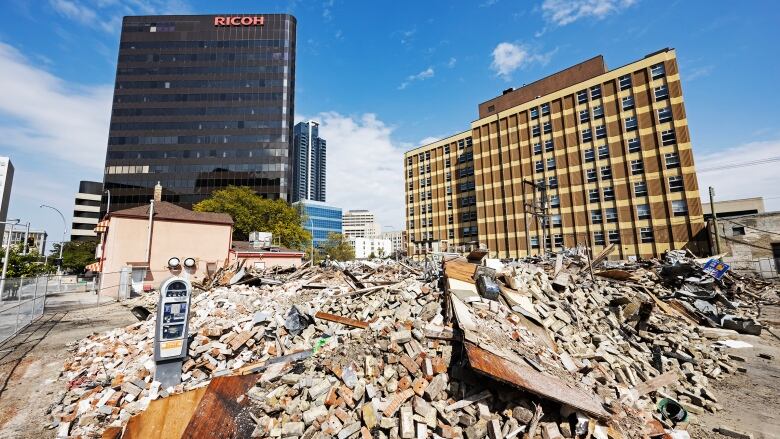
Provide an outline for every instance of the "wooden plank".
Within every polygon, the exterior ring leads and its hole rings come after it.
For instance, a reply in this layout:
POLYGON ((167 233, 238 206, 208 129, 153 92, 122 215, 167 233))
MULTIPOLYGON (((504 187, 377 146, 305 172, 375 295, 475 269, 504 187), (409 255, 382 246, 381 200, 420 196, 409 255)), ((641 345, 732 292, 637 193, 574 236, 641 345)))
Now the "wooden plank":
POLYGON ((205 386, 190 391, 155 400, 151 402, 146 410, 130 418, 124 431, 123 439, 179 439, 189 423, 207 388, 205 386))
POLYGON ((212 379, 196 410, 195 414, 180 437, 191 439, 207 437, 214 438, 249 438, 255 426, 246 408, 249 404, 249 399, 246 395, 247 391, 257 382, 258 378, 257 374, 219 377, 212 379))
POLYGON ((641 383, 635 388, 639 396, 641 396, 654 391, 662 387, 675 383, 680 379, 676 371, 669 371, 665 373, 641 383))
POLYGON ((332 314, 319 311, 315 315, 315 317, 321 319, 328 321, 334 322, 353 327, 363 329, 367 328, 369 324, 365 322, 353 319, 332 314))
POLYGON ((445 272, 445 276, 448 278, 455 279, 474 284, 474 274, 477 268, 477 265, 459 260, 452 260, 454 261, 449 261, 444 264, 445 272))
POLYGON ((592 268, 605 259, 616 249, 614 242, 613 244, 610 244, 599 253, 591 262, 587 267, 583 267, 582 271, 589 269, 592 273, 592 268))
POLYGON ((609 413, 605 411, 599 398, 595 395, 573 387, 557 378, 537 371, 528 365, 515 363, 487 351, 472 343, 464 342, 470 365, 474 370, 498 380, 507 383, 545 398, 573 407, 600 419, 606 419, 610 417, 609 413))

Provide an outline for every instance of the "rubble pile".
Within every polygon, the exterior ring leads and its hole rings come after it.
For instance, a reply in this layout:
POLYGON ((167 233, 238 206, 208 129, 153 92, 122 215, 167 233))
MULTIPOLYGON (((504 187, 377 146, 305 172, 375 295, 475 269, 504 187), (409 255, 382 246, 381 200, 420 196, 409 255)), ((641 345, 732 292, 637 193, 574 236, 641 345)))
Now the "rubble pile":
MULTIPOLYGON (((457 259, 444 261, 440 276, 426 282, 431 271, 409 262, 356 263, 269 272, 245 271, 239 267, 223 270, 202 284, 206 290, 192 297, 189 355, 182 368, 182 384, 163 390, 153 378, 154 317, 134 325, 91 336, 73 346, 73 356, 65 365, 62 377, 68 384, 60 403, 51 409, 52 425, 60 436, 96 437, 111 427, 120 429, 143 414, 152 402, 205 387, 208 395, 217 377, 253 377, 232 413, 246 422, 234 436, 289 438, 387 438, 464 437, 468 438, 563 437, 624 438, 660 436, 685 425, 685 420, 665 408, 677 404, 692 415, 721 408, 709 388, 710 382, 740 369, 716 341, 725 330, 701 326, 707 320, 673 300, 689 303, 676 292, 686 289, 698 297, 700 285, 711 284, 712 298, 738 319, 750 321, 752 310, 740 298, 753 293, 737 279, 712 283, 695 271, 666 276, 660 272, 672 262, 615 266, 593 274, 586 259, 575 254, 503 264, 494 260, 480 265, 457 259)), ((151 305, 154 297, 138 299, 151 305)))

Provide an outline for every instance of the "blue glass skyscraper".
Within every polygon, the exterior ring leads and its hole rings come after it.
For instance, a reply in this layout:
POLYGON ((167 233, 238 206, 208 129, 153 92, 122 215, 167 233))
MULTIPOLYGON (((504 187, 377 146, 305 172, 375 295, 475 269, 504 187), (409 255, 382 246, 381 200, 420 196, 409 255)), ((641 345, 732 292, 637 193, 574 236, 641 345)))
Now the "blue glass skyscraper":
POLYGON ((312 234, 314 241, 314 246, 319 248, 323 242, 327 241, 329 233, 342 233, 342 208, 332 206, 323 202, 308 200, 300 200, 292 205, 301 210, 303 221, 303 227, 312 234))
POLYGON ((326 141, 319 136, 319 123, 312 121, 297 123, 294 128, 293 140, 292 193, 292 201, 309 200, 326 202, 326 141))

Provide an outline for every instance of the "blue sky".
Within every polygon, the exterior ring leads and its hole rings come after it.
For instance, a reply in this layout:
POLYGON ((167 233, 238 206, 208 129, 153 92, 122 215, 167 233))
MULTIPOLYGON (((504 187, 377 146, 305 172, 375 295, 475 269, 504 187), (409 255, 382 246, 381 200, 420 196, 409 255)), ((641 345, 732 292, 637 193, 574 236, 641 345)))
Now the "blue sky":
POLYGON ((780 181, 770 164, 722 169, 734 164, 780 156, 779 100, 780 56, 780 2, 758 1, 738 7, 728 2, 623 0, 443 1, 428 2, 290 1, 286 2, 166 0, 2 0, 0 8, 0 155, 10 155, 17 171, 9 217, 19 217, 49 231, 55 240, 63 228, 57 214, 37 208, 41 204, 57 205, 69 221, 78 179, 100 179, 104 159, 121 15, 166 13, 289 12, 298 18, 296 115, 320 120, 329 145, 328 200, 345 208, 374 208, 383 224, 397 228, 402 224, 403 193, 402 152, 430 139, 464 131, 476 117, 477 104, 498 94, 502 89, 527 83, 601 53, 610 67, 618 67, 664 47, 676 47, 701 186, 715 184, 719 198, 765 196, 768 208, 780 209, 780 181))

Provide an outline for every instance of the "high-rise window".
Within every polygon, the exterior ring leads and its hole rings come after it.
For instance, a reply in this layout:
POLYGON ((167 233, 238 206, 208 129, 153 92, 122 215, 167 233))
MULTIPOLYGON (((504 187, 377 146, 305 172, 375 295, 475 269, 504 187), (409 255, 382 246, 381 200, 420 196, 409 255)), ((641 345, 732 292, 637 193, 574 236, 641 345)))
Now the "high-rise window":
POLYGON ((554 150, 554 144, 553 140, 549 139, 551 140, 545 140, 545 151, 550 152, 554 150))
POLYGON ((591 222, 593 224, 601 224, 602 222, 602 214, 601 210, 593 210, 590 212, 591 222))
POLYGON ((622 108, 624 111, 630 109, 634 107, 634 101, 633 96, 627 96, 622 98, 622 108))
POLYGON ((658 119, 659 123, 668 122, 666 121, 671 121, 673 117, 672 115, 672 111, 670 107, 666 107, 658 110, 658 119))
POLYGON ((620 90, 624 90, 632 87, 631 74, 626 74, 628 75, 624 75, 619 78, 619 86, 620 90))
POLYGON ((552 129, 551 122, 544 122, 543 127, 543 132, 547 134, 547 133, 551 133, 552 129))
POLYGON ((673 130, 668 130, 661 133, 662 145, 667 146, 667 145, 671 145, 676 143, 676 138, 675 131, 673 130))
POLYGON ((684 216, 688 214, 688 210, 686 200, 673 200, 671 203, 672 207, 672 211, 674 216, 684 216))
POLYGON ((662 63, 651 66, 651 71, 652 79, 657 79, 662 77, 665 76, 665 70, 664 65, 665 64, 662 63))
POLYGON ((592 140, 592 134, 591 129, 587 128, 588 129, 583 129, 581 134, 582 140, 583 142, 587 142, 592 140))
POLYGON ((610 207, 605 209, 605 214, 607 222, 616 222, 618 221, 618 217, 617 208, 610 207))
POLYGON ((612 177, 611 167, 609 166, 602 166, 600 170, 601 175, 601 179, 604 180, 611 179, 612 177))
POLYGON ((655 100, 658 101, 666 99, 669 97, 668 91, 668 87, 665 85, 661 85, 663 86, 655 87, 654 92, 655 100))
POLYGON ((684 184, 682 176, 672 176, 668 178, 669 190, 671 192, 679 192, 684 191, 684 184))
POLYGON ((546 165, 548 170, 552 170, 556 169, 556 163, 555 158, 548 158, 547 161, 546 165))
POLYGON ((539 237, 535 235, 531 235, 533 236, 530 236, 530 242, 531 248, 539 248, 539 237))
POLYGON ((595 129, 597 139, 602 139, 606 137, 607 135, 606 125, 602 125, 601 126, 597 126, 595 129))
POLYGON ((535 107, 530 110, 530 115, 532 120, 537 119, 539 116, 539 111, 538 107, 535 107))
POLYGON ((584 152, 584 160, 586 163, 595 161, 595 153, 593 148, 589 148, 591 149, 586 149, 584 152))
POLYGON ((637 129, 638 125, 636 117, 632 116, 625 119, 625 130, 628 131, 633 131, 637 129))
POLYGON ((535 162, 535 171, 538 172, 542 172, 544 169, 544 165, 542 160, 539 160, 535 162))
POLYGON ((631 163, 631 171, 633 175, 642 174, 644 171, 644 166, 643 162, 640 158, 639 160, 632 160, 631 163))
POLYGON ((636 206, 637 212, 637 218, 641 220, 646 219, 650 219, 651 217, 651 213, 650 206, 647 204, 640 204, 636 206))
POLYGON ((588 99, 587 91, 586 90, 583 90, 578 92, 577 91, 577 95, 578 103, 583 104, 583 103, 587 103, 588 99))
POLYGON ((605 239, 604 232, 594 232, 593 236, 594 240, 594 245, 602 245, 602 246, 606 244, 605 239))
POLYGON ((550 111, 549 103, 545 103, 541 105, 541 109, 542 115, 547 115, 551 112, 550 111))
POLYGON ((597 181, 597 174, 596 169, 587 169, 586 172, 586 181, 589 182, 593 182, 597 181))
POLYGON ((579 116, 580 122, 583 123, 584 123, 590 120, 589 110, 585 109, 587 110, 584 110, 580 111, 579 116))
POLYGON ((552 176, 548 178, 548 188, 557 188, 558 186, 558 182, 557 177, 553 176, 552 176))
POLYGON ((642 243, 650 243, 654 242, 654 237, 652 228, 646 227, 644 228, 640 228, 640 239, 642 243))
POLYGON ((608 239, 610 243, 620 243, 620 234, 619 230, 609 230, 608 233, 608 239))
POLYGON ((667 169, 676 168, 680 166, 680 162, 678 153, 674 152, 670 153, 665 154, 665 162, 667 169))
POLYGON ((539 137, 541 134, 540 127, 541 126, 537 125, 533 127, 532 128, 532 136, 535 137, 539 137))
POLYGON ((601 97, 601 86, 599 85, 595 85, 597 86, 592 86, 590 90, 591 94, 591 99, 596 99, 601 97))
POLYGON ((628 151, 631 152, 639 152, 641 149, 640 139, 638 138, 632 138, 628 140, 628 151))
POLYGON ((638 182, 634 182, 634 195, 638 197, 641 196, 646 196, 647 194, 647 187, 646 182, 642 181, 636 181, 638 182))
POLYGON ((598 158, 601 160, 609 158, 610 154, 608 145, 602 145, 598 147, 598 158))
POLYGON ((589 189, 589 202, 599 202, 600 199, 599 194, 599 190, 597 189, 589 189))
POLYGON ((542 152, 542 147, 541 143, 535 143, 533 146, 533 153, 536 154, 541 154, 542 152))
POLYGON ((596 119, 602 118, 604 116, 603 107, 600 105, 593 107, 593 118, 596 119))
POLYGON ((613 201, 615 198, 614 192, 614 188, 612 187, 604 187, 603 189, 604 201, 613 201))
POLYGON ((560 199, 559 195, 555 194, 550 196, 550 205, 553 209, 554 208, 560 207, 560 199))

